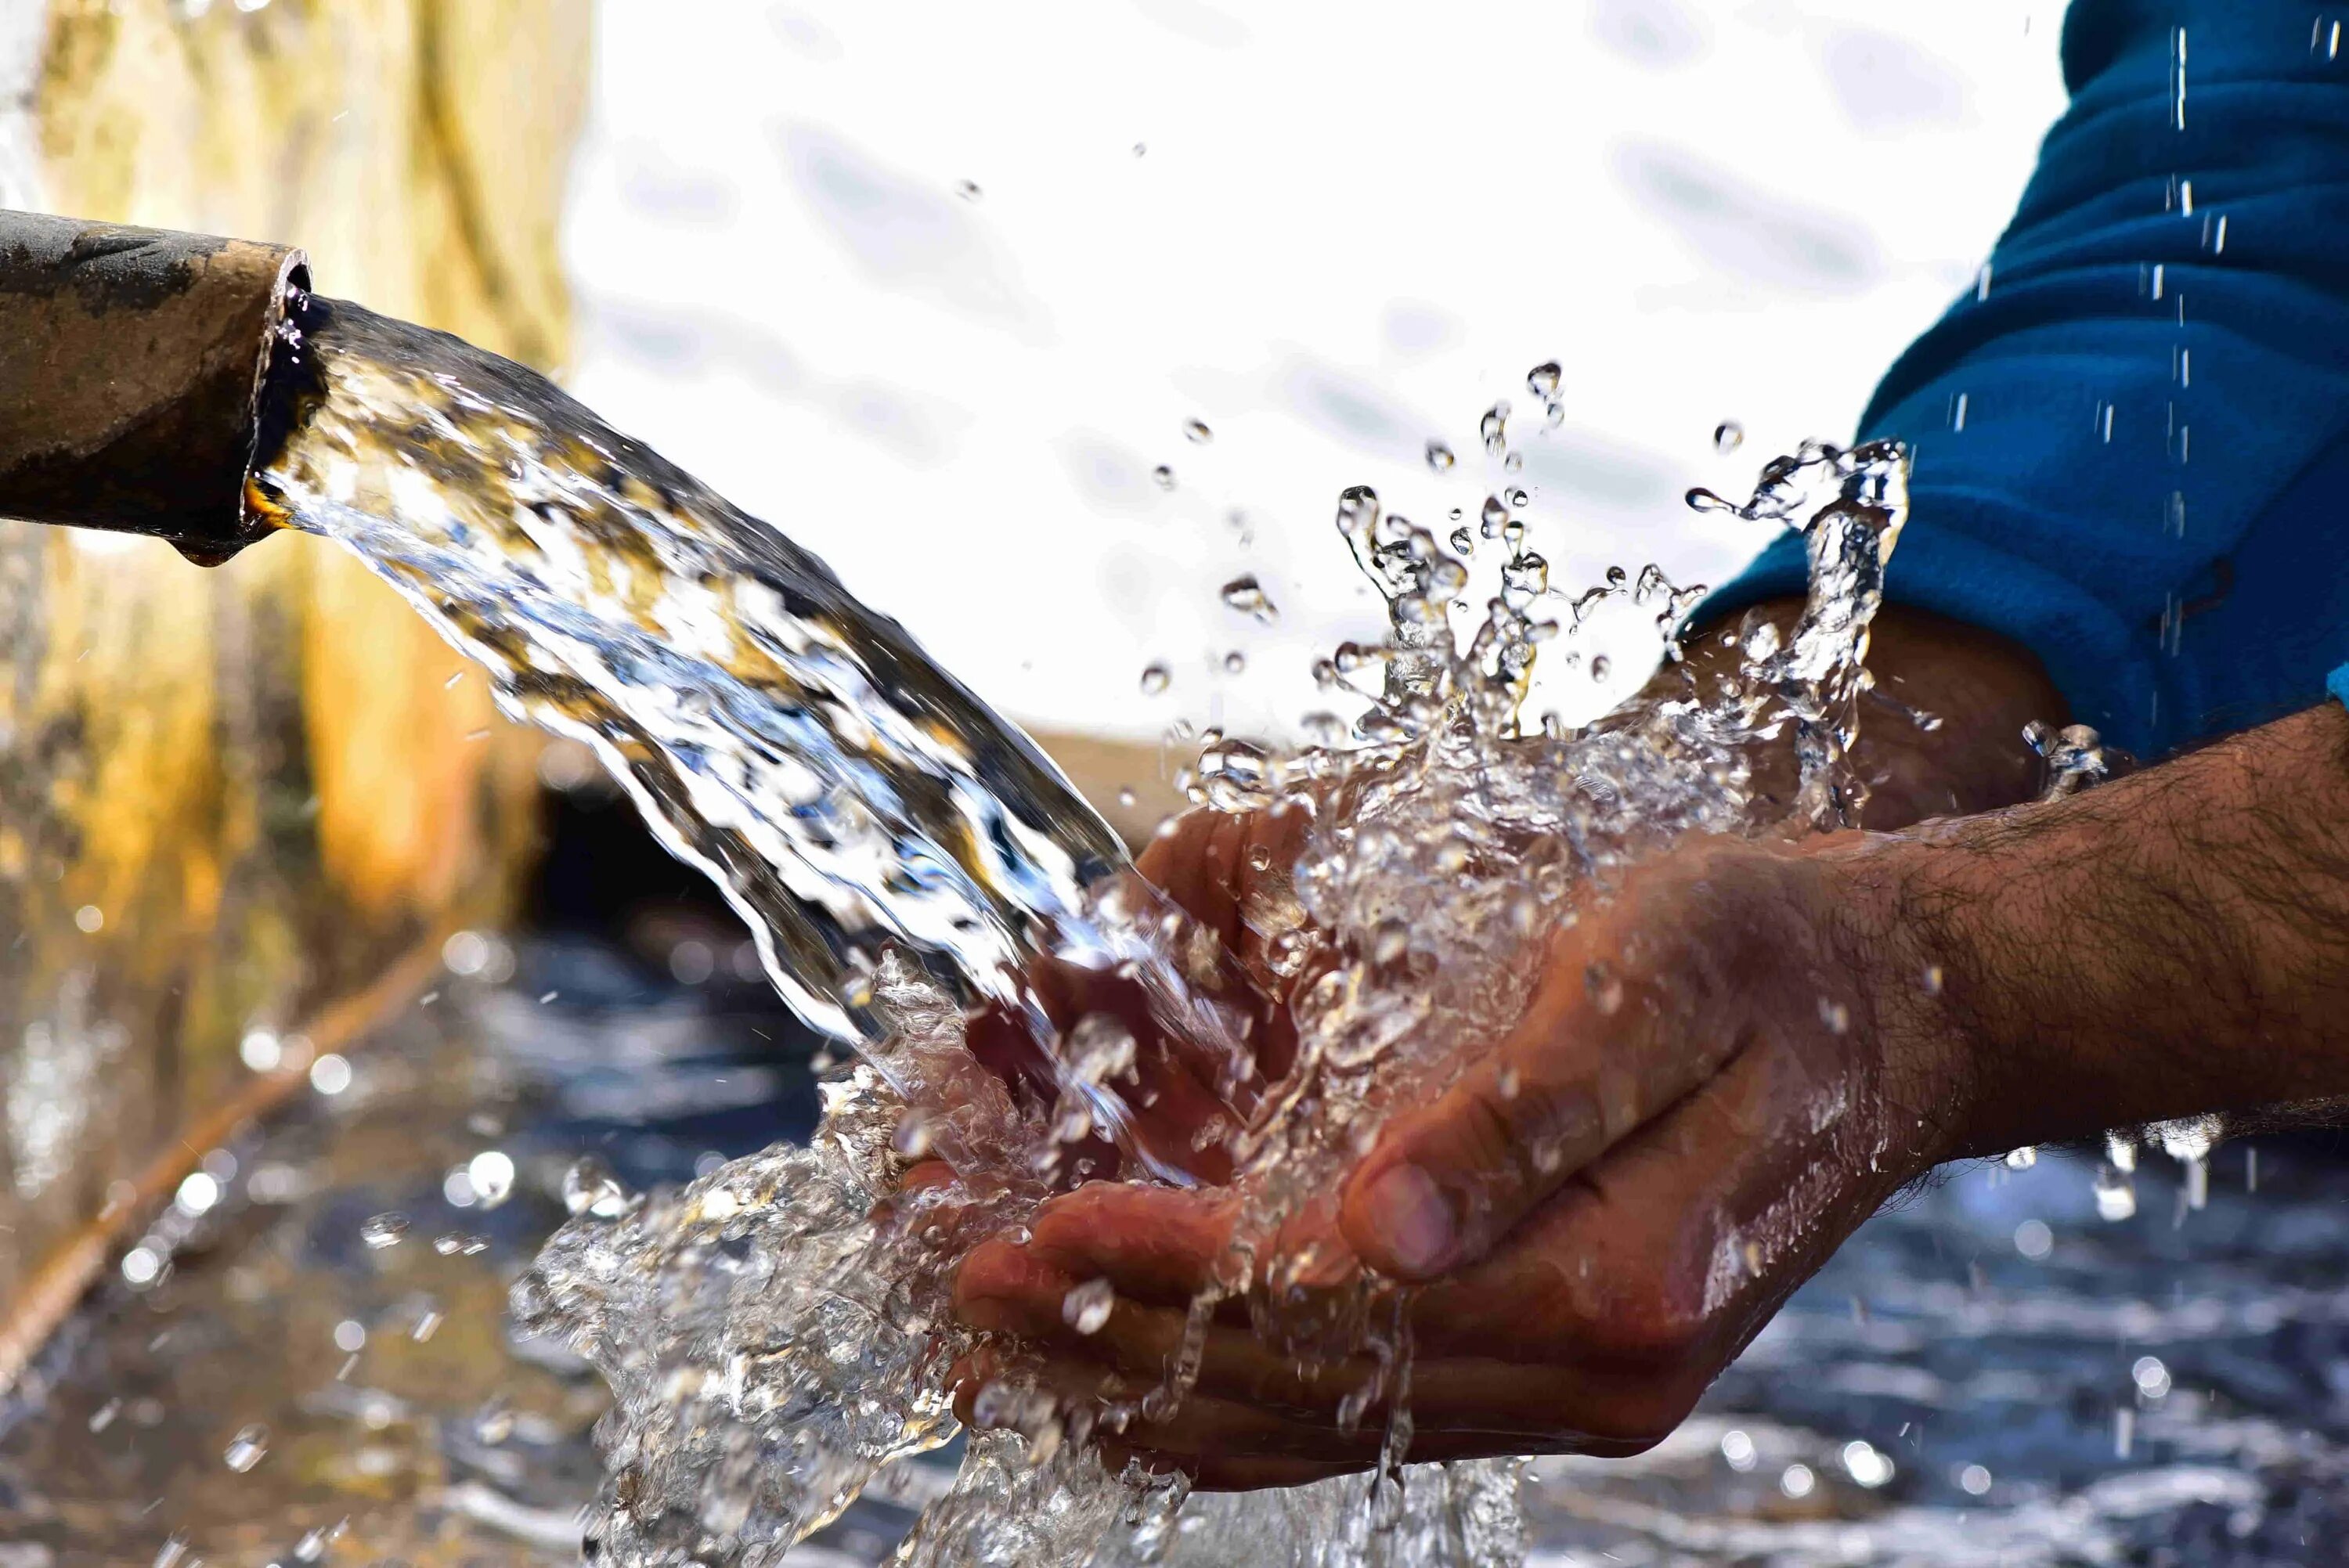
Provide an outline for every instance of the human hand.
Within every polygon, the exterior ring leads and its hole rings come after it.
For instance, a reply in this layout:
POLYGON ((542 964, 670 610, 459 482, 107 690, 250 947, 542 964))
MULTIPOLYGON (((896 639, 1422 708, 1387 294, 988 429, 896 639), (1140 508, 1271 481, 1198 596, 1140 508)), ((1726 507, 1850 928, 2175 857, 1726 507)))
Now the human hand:
MULTIPOLYGON (((1837 848, 1825 841, 1798 851, 1743 844, 1695 846, 1636 877, 1625 898, 1561 939, 1527 1019, 1434 1109, 1398 1122, 1347 1191, 1294 1222, 1300 1245, 1317 1224, 1325 1258, 1363 1256, 1395 1280, 1443 1276, 1413 1295, 1415 1458, 1569 1448, 1622 1452, 1660 1437, 1783 1297, 1888 1193, 1948 1150, 1946 1128, 1892 1126, 1901 1082, 1931 1079, 1930 1052, 1894 1051, 1868 997, 1841 995, 1865 966, 1832 947, 1853 941, 1852 903, 1820 892, 1837 848), (1808 1128, 1805 1091, 1866 1103, 1863 1113, 1808 1128), (1818 988, 1803 992, 1789 963, 1807 951, 1818 988), (1847 1143, 1873 1126, 1878 1148, 1847 1143), (1544 1050, 1559 1037, 1582 1052, 1544 1050), (1733 1242, 1739 1224, 1770 1227, 1733 1242)), ((961 1295, 971 1321, 1050 1347, 1040 1375, 1069 1398, 1131 1395, 1163 1381, 1192 1299, 1226 1268, 1232 1208, 1228 1196, 1093 1186, 1049 1206, 1026 1248, 985 1244, 964 1269, 961 1295), (1061 1317, 1068 1291, 1094 1278, 1116 1284, 1120 1302, 1097 1336, 1074 1334, 1061 1317)), ((2038 766, 2018 738, 2024 720, 2061 707, 2027 654, 1935 617, 1888 612, 1874 665, 1897 695, 1854 758, 1875 785, 1871 822, 2003 804, 2031 792, 2038 766)), ((1380 1424, 1341 1421, 1340 1408, 1375 1369, 1364 1363, 1300 1369, 1257 1342, 1244 1303, 1227 1302, 1209 1334, 1199 1385, 1171 1420, 1133 1429, 1112 1442, 1193 1470, 1206 1485, 1283 1484, 1371 1462, 1380 1424)), ((1669 699, 1734 669, 1737 644, 1713 633, 1634 700, 1669 699)), ((1217 830, 1194 823, 1147 859, 1144 869, 1181 879, 1217 830)), ((1205 910, 1232 891, 1211 872, 1182 884, 1183 903, 1205 910)), ((966 1394, 990 1375, 985 1354, 966 1369, 966 1394)), ((1898 985, 1921 990, 1922 964, 1898 985)))
MULTIPOLYGON (((1793 847, 1717 841, 1691 844, 1643 869, 1611 903, 1550 939, 1534 998, 1521 1022, 1427 1107, 1395 1118, 1335 1201, 1288 1240, 1348 1254, 1395 1282, 1426 1282, 1402 1298, 1413 1346, 1409 1403, 1413 1460, 1545 1451, 1631 1452, 1664 1436, 1785 1295, 1894 1190, 1962 1146, 1972 1090, 1969 1060, 1899 929, 1904 853, 1884 841, 1845 835, 1793 847)), ((1024 1247, 999 1238, 972 1253, 957 1283, 965 1319, 1047 1352, 1037 1376, 1066 1399, 1132 1398, 1164 1379, 1182 1340, 1188 1305, 1224 1268, 1234 1206, 1228 1196, 1097 1183, 1048 1204, 1024 1247), (1069 1290, 1107 1278, 1118 1301, 1095 1334, 1077 1333, 1061 1312, 1069 1290)), ((1102 1439, 1111 1455, 1186 1469, 1205 1486, 1290 1485, 1375 1462, 1388 1401, 1374 1400, 1350 1429, 1340 1407, 1378 1373, 1371 1357, 1303 1367, 1257 1339, 1242 1302, 1226 1302, 1208 1331, 1196 1384, 1173 1413, 1102 1439)), ((967 1400, 1000 1360, 983 1356, 964 1369, 967 1400)))
POLYGON ((1038 1044, 1042 1034, 1061 1037, 1062 1057, 1081 1027, 1108 1026, 1133 1040, 1133 1061, 1113 1081, 1122 1125, 1061 1144, 1062 1162, 1076 1175, 1118 1176, 1133 1165, 1213 1184, 1228 1179, 1231 1168, 1223 1133, 1248 1117, 1262 1088, 1287 1072, 1298 1043, 1286 998, 1302 975, 1280 973, 1270 950, 1281 934, 1302 921, 1288 881, 1312 813, 1301 800, 1245 816, 1193 811, 1144 848, 1116 894, 1139 923, 1176 923, 1167 943, 1182 962, 1189 993, 1218 1008, 1240 1047, 1241 1060, 1170 1028, 1140 981, 1117 970, 1055 960, 1034 965, 1026 975, 1026 1008, 984 1007, 968 1020, 965 1041, 973 1057, 1015 1093, 1049 1109, 1062 1091, 1060 1063, 1038 1044))

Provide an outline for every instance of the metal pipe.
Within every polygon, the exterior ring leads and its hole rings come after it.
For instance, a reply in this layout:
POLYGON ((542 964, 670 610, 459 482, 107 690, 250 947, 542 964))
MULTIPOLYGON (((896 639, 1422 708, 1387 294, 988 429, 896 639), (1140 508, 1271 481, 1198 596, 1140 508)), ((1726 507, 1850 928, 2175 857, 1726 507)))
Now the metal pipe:
POLYGON ((274 527, 244 496, 265 386, 293 289, 307 288, 306 257, 292 247, 0 211, 0 516, 160 536, 206 565, 223 561, 274 527))

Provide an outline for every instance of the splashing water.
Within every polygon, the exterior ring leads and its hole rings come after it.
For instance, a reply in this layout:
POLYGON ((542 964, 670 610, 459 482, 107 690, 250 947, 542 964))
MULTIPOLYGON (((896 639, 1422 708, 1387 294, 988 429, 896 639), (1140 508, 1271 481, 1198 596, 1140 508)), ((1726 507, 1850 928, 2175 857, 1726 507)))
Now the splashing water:
MULTIPOLYGON (((1520 723, 1537 652, 1561 633, 1547 606, 1627 597, 1670 635, 1697 600, 1652 570, 1563 602, 1507 503, 1486 502, 1484 536, 1506 542, 1476 566, 1360 489, 1340 498, 1339 531, 1389 605, 1389 635, 1319 666, 1364 710, 1294 748, 1208 733, 1184 781, 1195 803, 1231 813, 1293 803, 1308 815, 1300 850, 1246 917, 1271 935, 1269 965, 1296 1027, 1294 1059, 1258 1063, 1246 1042, 1249 977, 1207 932, 1132 876, 1111 832, 1040 755, 806 554, 520 368, 437 335, 315 299, 297 309, 285 356, 302 387, 254 483, 260 501, 354 550, 488 671, 507 711, 592 746, 675 851, 715 877, 750 923, 771 976, 801 1016, 863 1053, 826 1092, 817 1136, 728 1164, 680 1190, 633 1197, 599 1168, 574 1171, 572 1217, 513 1291, 521 1326, 563 1338, 601 1371, 616 1399, 599 1431, 607 1474, 586 1534, 605 1562, 769 1563, 845 1506, 883 1465, 952 1437, 947 1370, 975 1341, 950 1315, 953 1270, 977 1240, 1020 1226, 1049 1196, 1094 1174, 1234 1185, 1243 1216, 1219 1290, 1267 1278, 1257 1331, 1299 1357, 1373 1353, 1381 1372, 1355 1404, 1385 1422, 1387 1459, 1372 1477, 1277 1493, 1187 1499, 1180 1482, 1103 1473, 1089 1432, 1172 1408, 1189 1367, 1133 1406, 1068 1411, 1009 1373, 987 1387, 959 1478, 901 1548, 901 1563, 1259 1563, 1505 1564, 1523 1556, 1512 1462, 1409 1468, 1408 1350, 1391 1288, 1372 1277, 1315 1283, 1275 1245, 1282 1217, 1338 1177, 1395 1096, 1438 1081, 1464 1042, 1507 1026, 1526 1000, 1526 947, 1633 858, 1688 831, 1755 831, 1779 817, 1751 783, 1764 748, 1792 746, 1803 822, 1847 823, 1862 799, 1848 769, 1869 624, 1906 508, 1900 449, 1808 447, 1768 468, 1739 514, 1802 531, 1813 564, 1810 603, 1789 635, 1765 627, 1745 639, 1743 674, 1714 691, 1639 701, 1584 732, 1520 723), (1131 1006, 1057 1020, 1031 980, 1055 966, 1121 986, 1131 1006), (1172 1131, 1143 1111, 1174 1082, 1210 1086, 1205 1115, 1172 1131), (1009 1022, 1012 1057, 980 1050, 977 1016, 1009 1022), (947 1181, 902 1189, 916 1159, 942 1161, 947 1181)), ((1505 405, 1480 423, 1488 455, 1509 468, 1505 405)), ((1225 595, 1243 614, 1270 614, 1246 579, 1225 595)), ((1553 397, 1558 372, 1544 365, 1528 386, 1553 397)))

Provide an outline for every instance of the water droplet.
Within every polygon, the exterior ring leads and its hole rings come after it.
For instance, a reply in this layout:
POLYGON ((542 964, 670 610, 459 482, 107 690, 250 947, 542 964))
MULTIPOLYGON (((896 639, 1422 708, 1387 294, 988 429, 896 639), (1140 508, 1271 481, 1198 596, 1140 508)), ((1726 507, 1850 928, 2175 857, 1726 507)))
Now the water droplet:
POLYGON ((1521 509, 1529 504, 1529 497, 1526 491, 1522 489, 1516 489, 1509 493, 1508 503, 1513 508, 1521 509))
POLYGON ((1171 466, 1162 464, 1154 468, 1152 472, 1152 479, 1163 491, 1171 491, 1176 488, 1176 477, 1171 466))
POLYGON ((1084 1082, 1100 1087, 1132 1074, 1136 1061, 1137 1043, 1130 1028, 1112 1014, 1095 1013, 1080 1019, 1068 1038, 1068 1068, 1072 1076, 1084 1082))
POLYGON ((1830 1034, 1840 1037, 1849 1032, 1850 1017, 1848 1006, 1840 1001, 1822 997, 1818 1005, 1821 1022, 1830 1034))
POLYGON ((2102 1164, 2094 1181, 2094 1194, 2099 1218, 2108 1222, 2127 1221, 2136 1213, 2137 1205, 2134 1183, 2130 1176, 2109 1164, 2102 1164))
POLYGON ((1556 398, 1561 381, 1562 372, 1560 365, 1555 361, 1547 361, 1535 366, 1527 375, 1526 385, 1536 397, 1547 402, 1556 398))
POLYGON ((1141 676, 1140 686, 1144 696, 1154 696, 1165 693, 1171 683, 1171 670, 1164 663, 1153 663, 1145 667, 1141 676))
POLYGON ((1132 787, 1121 787, 1116 793, 1116 801, 1121 809, 1131 810, 1138 804, 1138 794, 1132 787))
POLYGON ((1625 998, 1625 987, 1619 976, 1604 962, 1593 962, 1585 968, 1586 995, 1593 1006, 1602 1016, 1611 1016, 1619 1010, 1625 998))
POLYGON ((1713 438, 1716 452, 1724 456, 1735 452, 1743 444, 1745 433, 1742 424, 1734 420, 1725 420, 1716 427, 1713 438))
POLYGON ((407 1215, 392 1211, 376 1215, 364 1222, 360 1233, 364 1243, 371 1249, 383 1250, 398 1245, 404 1238, 411 1225, 407 1215))
POLYGON ((1505 401, 1497 402, 1482 416, 1479 427, 1480 434, 1488 456, 1498 457, 1506 448, 1506 426, 1510 406, 1505 401))
POLYGON ((1610 657, 1603 653, 1593 656, 1589 664, 1589 676, 1595 682, 1602 682, 1608 679, 1611 674, 1612 665, 1610 657))
POLYGON ((1515 1100, 1521 1092, 1522 1084, 1520 1072, 1515 1064, 1502 1066, 1496 1075, 1496 1089, 1503 1100, 1515 1100))
POLYGON ((1278 611, 1253 573, 1235 579, 1225 584, 1221 591, 1222 601, 1229 608, 1250 615, 1262 624, 1270 624, 1278 620, 1278 611))
POLYGON ((494 1446, 503 1443, 512 1436, 515 1427, 515 1415, 512 1405, 502 1397, 493 1397, 481 1407, 474 1418, 473 1429, 476 1439, 484 1445, 494 1446))
POLYGON ((601 1219, 616 1219, 625 1212, 628 1205, 628 1194, 606 1162, 601 1157, 591 1153, 579 1158, 565 1172, 561 1191, 566 1211, 574 1216, 585 1214, 601 1219))
POLYGON ((1191 443, 1200 445, 1207 444, 1213 440, 1213 431, 1207 424, 1199 418, 1192 418, 1184 424, 1184 434, 1191 443))
POLYGON ((502 1203, 511 1194, 516 1176, 516 1169, 512 1158, 500 1150, 490 1150, 475 1155, 466 1165, 467 1176, 478 1203, 483 1209, 494 1208, 502 1203))
POLYGON ((251 1471, 267 1454, 270 1437, 268 1428, 259 1424, 251 1424, 239 1429, 223 1452, 223 1462, 233 1471, 241 1474, 251 1471))
POLYGON ((1522 452, 1513 450, 1507 453, 1503 460, 1504 472, 1515 475, 1522 470, 1524 460, 1522 452))
POLYGON ((1926 967, 1922 978, 1922 985, 1926 995, 1938 997, 1942 995, 1945 984, 1945 972, 1940 965, 1930 965, 1926 967))
POLYGON ((1685 503, 1690 510, 1702 513, 1737 513, 1740 509, 1706 488, 1697 487, 1686 492, 1685 503))
POLYGON ((1391 918, 1381 923, 1373 934, 1372 955, 1375 962, 1381 965, 1392 964, 1402 957, 1408 951, 1410 944, 1410 928, 1407 923, 1398 918, 1391 918))
POLYGON ((468 1233, 450 1233, 437 1237, 433 1244, 435 1253, 443 1256, 458 1255, 473 1256, 486 1251, 489 1245, 487 1239, 478 1234, 468 1233))
POLYGON ((982 195, 981 188, 974 181, 967 179, 958 181, 956 187, 957 194, 966 201, 975 202, 980 200, 982 195))
POLYGON ((1488 540, 1499 537, 1503 528, 1508 520, 1508 510, 1498 496, 1488 496, 1484 503, 1480 512, 1480 527, 1484 537, 1488 540))
POLYGON ((1223 661, 1223 667, 1227 674, 1237 676, 1245 673, 1247 666, 1247 658, 1244 651, 1235 650, 1226 654, 1223 661))
POLYGON ((1447 472, 1454 467, 1456 459, 1453 451, 1444 442, 1431 439, 1425 445, 1425 460, 1432 470, 1438 473, 1447 472))
POLYGON ((1146 155, 1147 147, 1145 142, 1138 141, 1132 146, 1132 155, 1138 159, 1146 155))
POLYGON ((2040 1262, 2044 1260, 2051 1254, 2054 1239, 2052 1230, 2044 1222, 2034 1218, 2025 1220, 2016 1226, 2013 1238, 2017 1253, 2028 1262, 2040 1262))
POLYGON ((1464 557, 1473 555, 1475 542, 1470 531, 1464 526, 1454 531, 1449 537, 1449 543, 1454 552, 1464 557))
POLYGON ((2029 1170, 2035 1166, 2038 1157, 2038 1151, 2036 1146, 2023 1145, 2010 1150, 2004 1157, 2003 1162, 2007 1169, 2017 1171, 2029 1170))

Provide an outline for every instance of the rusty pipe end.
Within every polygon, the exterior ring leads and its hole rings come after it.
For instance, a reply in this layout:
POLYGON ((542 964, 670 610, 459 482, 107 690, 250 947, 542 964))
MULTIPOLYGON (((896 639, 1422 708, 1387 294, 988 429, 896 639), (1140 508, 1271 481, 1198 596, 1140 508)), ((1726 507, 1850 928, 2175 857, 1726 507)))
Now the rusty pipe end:
POLYGON ((307 288, 306 257, 292 247, 0 211, 0 516, 160 536, 205 564, 224 561, 275 525, 246 498, 265 385, 295 290, 307 288))

